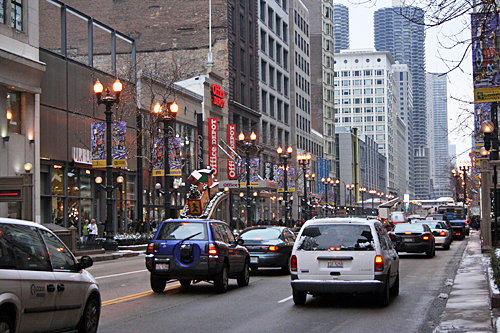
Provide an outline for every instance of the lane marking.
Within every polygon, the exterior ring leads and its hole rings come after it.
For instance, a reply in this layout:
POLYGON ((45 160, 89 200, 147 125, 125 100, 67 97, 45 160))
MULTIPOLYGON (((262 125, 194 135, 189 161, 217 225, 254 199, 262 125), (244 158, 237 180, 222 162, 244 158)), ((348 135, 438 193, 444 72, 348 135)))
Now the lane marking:
POLYGON ((107 278, 120 276, 125 275, 139 273, 143 272, 147 272, 149 270, 145 269, 143 270, 135 271, 122 273, 110 275, 98 277, 95 277, 96 280, 100 279, 104 279, 107 278))
MULTIPOLYGON (((156 293, 151 290, 150 290, 143 292, 125 296, 105 301, 102 302, 102 306, 105 306, 120 303, 125 301, 132 300, 147 296, 154 294, 156 293)), ((176 287, 180 286, 180 283, 175 283, 175 284, 167 286, 164 291, 164 292, 175 288, 176 287)))
POLYGON ((290 296, 286 298, 279 301, 278 303, 283 303, 292 299, 293 298, 293 294, 292 296, 290 296))

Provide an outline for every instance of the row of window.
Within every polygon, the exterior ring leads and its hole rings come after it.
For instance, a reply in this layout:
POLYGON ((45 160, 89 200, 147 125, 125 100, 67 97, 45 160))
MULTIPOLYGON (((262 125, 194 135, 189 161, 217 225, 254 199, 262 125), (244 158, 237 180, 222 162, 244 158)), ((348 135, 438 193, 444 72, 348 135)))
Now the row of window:
POLYGON ((334 77, 339 77, 340 75, 343 77, 350 77, 351 75, 355 77, 366 76, 371 76, 375 75, 376 76, 383 76, 386 72, 382 69, 378 69, 374 70, 368 69, 370 70, 364 70, 344 71, 340 71, 342 72, 335 71, 334 73, 334 77))
POLYGON ((276 89, 280 93, 288 97, 289 95, 289 78, 285 75, 279 70, 270 65, 269 66, 265 60, 261 60, 261 81, 268 83, 269 87, 276 89))
POLYGON ((271 36, 266 39, 267 33, 263 30, 260 31, 261 43, 260 48, 262 52, 267 53, 270 58, 277 61, 275 62, 286 70, 288 70, 288 50, 284 49, 282 45, 271 36))
POLYGON ((300 109, 309 114, 310 114, 310 101, 309 101, 305 98, 297 93, 296 94, 296 107, 300 108, 300 109))
POLYGON ((261 108, 263 113, 267 114, 271 117, 283 122, 284 124, 289 124, 290 115, 289 108, 289 104, 283 101, 272 94, 262 89, 261 94, 261 108), (269 100, 267 99, 269 95, 269 100))
POLYGON ((295 45, 296 45, 305 53, 309 56, 309 44, 296 30, 295 33, 295 45))
POLYGON ((296 71, 295 75, 296 83, 296 87, 297 87, 303 91, 308 95, 310 95, 310 83, 307 79, 303 77, 298 73, 296 71))
POLYGON ((311 124, 310 120, 306 119, 307 118, 300 116, 302 115, 297 115, 296 120, 296 126, 302 130, 308 133, 310 133, 311 124))
POLYGON ((351 86, 351 82, 353 86, 359 86, 363 85, 367 86, 372 85, 384 85, 385 80, 383 79, 357 79, 355 80, 348 80, 334 81, 334 86, 339 86, 339 82, 341 85, 345 87, 347 86, 351 86))
MULTIPOLYGON (((366 63, 369 63, 370 61, 369 57, 368 59, 367 57, 365 60, 366 63)), ((348 63, 348 60, 346 59, 344 59, 343 63, 346 64, 348 63)), ((356 64, 359 63, 359 59, 355 59, 354 61, 356 64)), ((381 58, 377 58, 377 60, 376 61, 380 63, 381 62, 381 58)), ((336 65, 336 60, 334 62, 336 65)))
MULTIPOLYGON (((274 31, 285 43, 288 43, 288 24, 284 21, 282 19, 278 14, 275 14, 273 9, 269 5, 267 8, 267 21, 266 18, 266 1, 260 1, 260 18, 262 22, 266 23, 270 30, 274 31)), ((283 0, 284 4, 287 0, 283 0)), ((284 8, 286 13, 287 9, 284 8)))
MULTIPOLYGON (((385 116, 383 115, 379 116, 365 116, 364 119, 365 122, 373 122, 374 120, 378 122, 385 122, 385 116)), ((352 117, 353 121, 356 122, 361 122, 363 121, 363 117, 361 116, 352 117)), ((343 117, 344 122, 350 122, 351 117, 343 117), (348 119, 349 120, 344 120, 344 119, 348 119)), ((338 122, 337 119, 340 119, 340 117, 337 117, 336 120, 336 122, 338 122)))
POLYGON ((7 24, 8 20, 7 16, 9 11, 8 4, 10 1, 10 27, 19 31, 23 31, 23 23, 24 19, 23 14, 23 0, 0 0, 0 24, 7 24))
POLYGON ((295 52, 295 65, 297 66, 308 75, 310 74, 309 71, 310 67, 309 66, 309 62, 299 54, 300 53, 295 52))
MULTIPOLYGON (((385 132, 385 125, 365 125, 365 127, 364 131, 366 132, 371 131, 375 131, 373 130, 380 132, 382 131, 385 132)), ((340 118, 336 118, 335 120, 335 123, 341 123, 341 119, 342 119, 342 123, 351 123, 351 117, 344 117, 340 118)), ((363 122, 360 120, 358 121, 353 121, 356 122, 363 122)), ((373 135, 371 138, 373 139, 373 135)), ((359 126, 355 126, 358 127, 359 129, 359 126)))
MULTIPOLYGON (((367 95, 371 95, 375 94, 377 95, 384 94, 385 90, 384 88, 365 88, 363 89, 353 89, 352 91, 352 95, 363 95, 361 94, 367 95)), ((343 89, 341 90, 335 90, 335 96, 341 95, 346 96, 350 96, 351 94, 351 90, 349 89, 343 89)))
POLYGON ((269 140, 268 143, 272 145, 272 144, 276 144, 279 146, 288 146, 290 141, 290 133, 282 128, 277 128, 276 126, 265 121, 262 121, 262 136, 263 140, 269 140))
POLYGON ((334 29, 333 25, 327 22, 323 22, 323 30, 325 33, 325 34, 330 36, 335 37, 334 34, 334 29))
POLYGON ((323 146, 320 145, 312 141, 307 138, 300 135, 297 135, 297 145, 298 149, 301 149, 310 152, 314 155, 321 156, 323 155, 323 146))
POLYGON ((299 13, 295 10, 294 13, 294 21, 295 25, 299 27, 304 33, 308 38, 309 36, 309 26, 307 22, 303 19, 299 13))
MULTIPOLYGON (((348 98, 344 98, 342 99, 342 103, 343 105, 348 104, 373 104, 371 103, 383 104, 386 98, 382 97, 374 97, 376 98, 371 97, 367 97, 365 98, 352 98, 354 99, 348 98)), ((335 98, 334 103, 336 105, 340 104, 340 99, 336 99, 335 98)))
MULTIPOLYGON (((379 113, 383 113, 385 112, 385 108, 384 106, 380 106, 374 107, 370 106, 368 107, 363 107, 365 108, 359 107, 355 107, 351 109, 350 107, 346 108, 342 108, 342 113, 347 114, 352 113, 350 112, 359 114, 363 112, 368 113, 372 113, 374 112, 379 113)), ((340 109, 339 108, 335 108, 334 110, 335 114, 339 114, 340 113, 340 109)))

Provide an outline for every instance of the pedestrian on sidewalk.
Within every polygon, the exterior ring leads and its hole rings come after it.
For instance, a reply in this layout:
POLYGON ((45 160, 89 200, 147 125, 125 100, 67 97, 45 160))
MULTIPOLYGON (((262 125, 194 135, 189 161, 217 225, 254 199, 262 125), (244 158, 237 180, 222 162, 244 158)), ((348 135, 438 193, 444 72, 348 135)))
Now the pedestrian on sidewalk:
POLYGON ((98 234, 98 227, 95 221, 95 219, 91 219, 91 222, 89 226, 88 224, 89 240, 89 241, 94 242, 98 234))
POLYGON ((82 229, 83 240, 84 242, 88 241, 89 235, 88 226, 89 228, 89 221, 87 220, 86 219, 84 225, 82 229))

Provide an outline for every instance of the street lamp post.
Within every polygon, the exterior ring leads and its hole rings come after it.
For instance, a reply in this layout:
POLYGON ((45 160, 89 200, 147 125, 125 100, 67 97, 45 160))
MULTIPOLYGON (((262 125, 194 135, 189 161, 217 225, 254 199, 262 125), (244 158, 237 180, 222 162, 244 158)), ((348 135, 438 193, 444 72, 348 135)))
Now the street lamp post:
POLYGON ((308 152, 308 154, 303 153, 305 154, 297 155, 298 165, 302 166, 304 178, 304 182, 303 187, 304 185, 304 196, 302 204, 303 210, 303 217, 305 221, 307 218, 307 169, 309 165, 311 157, 311 156, 308 152))
POLYGON ((117 250, 117 244, 114 240, 114 230, 113 223, 114 219, 113 208, 113 193, 114 189, 112 176, 113 172, 112 159, 112 106, 119 103, 119 99, 123 86, 117 78, 112 87, 114 92, 114 98, 110 93, 110 89, 106 88, 105 95, 102 99, 103 86, 98 79, 94 85, 94 92, 96 96, 98 105, 105 104, 106 132, 106 185, 104 188, 106 192, 107 215, 106 216, 106 241, 103 245, 105 249, 113 250, 117 250))
POLYGON ((363 187, 358 190, 361 192, 362 208, 362 215, 365 215, 364 206, 364 193, 368 190, 364 187, 363 187))
MULTIPOLYGON (((482 222, 481 228, 484 233, 485 246, 498 245, 498 234, 497 219, 499 211, 498 210, 497 179, 498 178, 496 161, 500 160, 499 159, 498 118, 498 103, 494 101, 491 105, 491 120, 483 120, 480 127, 480 132, 484 134, 484 147, 480 150, 481 155, 486 157, 489 152, 489 158, 493 165, 493 169, 494 201, 494 235, 493 244, 488 244, 489 239, 488 235, 491 231, 490 226, 483 224, 487 222, 482 222)), ((483 219, 489 223, 488 216, 483 219)), ((483 214, 491 214, 488 212, 483 212, 483 214)), ((489 192, 490 188, 485 189, 489 192)), ((486 196, 484 192, 482 196, 486 196)))
POLYGON ((160 104, 158 101, 154 106, 153 109, 154 114, 158 117, 158 121, 162 121, 164 124, 164 174, 165 179, 164 184, 165 190, 164 201, 165 219, 170 219, 171 194, 174 192, 167 190, 170 186, 170 163, 169 159, 170 155, 169 150, 169 139, 170 135, 174 133, 172 126, 175 121, 177 113, 179 109, 178 105, 174 102, 168 102, 164 101, 160 104))
POLYGON ((464 184, 464 208, 467 203, 467 172, 470 168, 470 163, 468 162, 460 162, 459 165, 459 170, 463 172, 463 177, 464 181, 463 186, 464 184))
POLYGON ((247 223, 247 227, 250 226, 250 219, 251 201, 252 199, 250 195, 250 148, 255 145, 255 142, 257 138, 256 134, 253 131, 250 136, 250 141, 245 141, 245 136, 242 131, 238 137, 239 141, 244 144, 245 148, 246 173, 246 190, 247 223))
MULTIPOLYGON (((307 180, 309 181, 309 184, 310 192, 312 192, 312 185, 311 185, 314 180, 316 176, 313 172, 310 177, 309 174, 307 174, 305 175, 307 180)), ((310 220, 312 217, 312 205, 310 202, 309 207, 309 211, 308 209, 309 214, 308 215, 310 220)))
POLYGON ((285 226, 289 227, 288 222, 288 178, 288 172, 287 168, 288 158, 289 160, 294 149, 290 146, 286 149, 286 153, 284 153, 283 149, 280 147, 277 148, 277 152, 279 156, 279 158, 283 161, 284 171, 284 190, 285 214, 285 226))
POLYGON ((369 193, 372 197, 372 212, 374 208, 374 198, 377 193, 377 191, 373 189, 368 191, 370 192, 369 193))
POLYGON ((327 179, 323 178, 321 180, 325 187, 325 203, 326 201, 325 208, 326 214, 324 215, 328 215, 329 208, 328 207, 328 187, 331 181, 331 179, 329 176, 327 179))
POLYGON ((349 192, 349 202, 348 215, 351 215, 352 205, 352 190, 353 190, 355 185, 353 184, 346 184, 346 188, 349 192))
POLYGON ((377 196, 379 196, 379 203, 381 204, 382 203, 382 199, 381 199, 384 195, 384 193, 383 192, 379 192, 378 191, 377 196))

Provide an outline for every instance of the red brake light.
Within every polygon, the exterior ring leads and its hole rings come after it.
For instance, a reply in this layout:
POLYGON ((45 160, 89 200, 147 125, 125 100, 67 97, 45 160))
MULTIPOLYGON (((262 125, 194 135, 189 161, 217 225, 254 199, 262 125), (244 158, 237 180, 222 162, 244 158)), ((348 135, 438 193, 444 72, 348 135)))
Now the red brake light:
POLYGON ((269 246, 269 250, 268 248, 269 251, 273 251, 273 252, 278 250, 278 246, 269 246))
POLYGON ((445 231, 441 231, 439 234, 439 236, 445 236, 446 235, 445 231))
POLYGON ((207 243, 208 247, 207 253, 210 255, 217 255, 217 249, 215 245, 216 244, 211 243, 207 243))
POLYGON ((147 249, 146 254, 150 254, 154 252, 154 243, 149 243, 147 249))
POLYGON ((425 235, 421 238, 424 240, 429 240, 429 236, 427 235, 425 235))
POLYGON ((376 255, 374 264, 375 263, 374 267, 376 272, 378 272, 383 271, 384 267, 383 257, 380 255, 376 255))
POLYGON ((409 232, 405 232, 405 235, 411 235, 413 233, 409 232))
POLYGON ((291 258, 291 271, 296 272, 297 272, 297 258, 294 254, 291 258))

